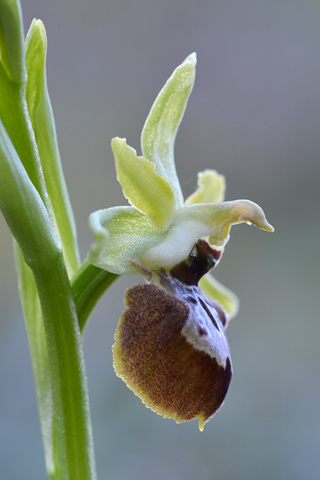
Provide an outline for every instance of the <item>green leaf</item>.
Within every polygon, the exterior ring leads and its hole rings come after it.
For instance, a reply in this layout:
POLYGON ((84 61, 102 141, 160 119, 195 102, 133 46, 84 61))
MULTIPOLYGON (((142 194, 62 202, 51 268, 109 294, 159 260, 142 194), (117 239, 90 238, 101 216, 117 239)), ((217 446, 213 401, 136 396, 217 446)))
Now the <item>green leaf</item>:
POLYGON ((9 79, 15 83, 23 84, 26 80, 26 73, 24 59, 24 40, 22 16, 20 2, 16 0, 0 0, 0 57, 2 68, 9 79))
POLYGON ((162 89, 156 99, 151 109, 144 126, 141 136, 141 144, 143 156, 154 163, 156 166, 156 172, 166 178, 170 183, 174 192, 176 200, 176 205, 181 207, 183 204, 183 197, 175 166, 174 157, 174 146, 176 135, 186 107, 188 99, 193 87, 195 76, 196 54, 194 53, 187 57, 185 61, 179 66, 175 70, 162 89))
POLYGON ((39 20, 33 20, 26 39, 26 64, 28 76, 26 96, 29 113, 37 144, 52 211, 58 235, 62 248, 69 276, 75 273, 79 265, 79 256, 75 223, 72 209, 63 173, 59 152, 53 113, 47 87, 46 70, 46 60, 47 42, 45 29, 43 23, 39 20))
POLYGON ((20 5, 19 1, 13 0, 0 0, 0 118, 7 133, 19 157, 25 168, 28 175, 41 197, 49 213, 50 208, 40 160, 27 108, 25 95, 27 75, 25 63, 23 25, 20 5))
POLYGON ((152 224, 146 215, 142 213, 134 207, 116 207, 98 211, 91 214, 89 218, 89 225, 97 242, 90 249, 88 257, 89 262, 98 267, 116 274, 131 274, 137 272, 128 263, 132 260, 139 260, 144 253, 152 247, 160 242, 165 237, 165 232, 158 229, 152 224))
POLYGON ((125 139, 115 138, 112 142, 112 147, 114 155, 118 181, 121 185, 124 195, 130 202, 134 206, 139 210, 147 215, 154 225, 164 231, 169 225, 175 212, 175 202, 174 193, 168 181, 163 177, 155 172, 155 165, 151 162, 141 156, 138 157, 135 150, 127 145, 125 139))
POLYGON ((237 314, 239 307, 239 301, 237 296, 230 290, 219 282, 209 273, 200 279, 199 285, 204 295, 218 303, 223 307, 228 315, 229 320, 233 318, 237 314))
POLYGON ((189 205, 199 203, 215 203, 224 201, 225 185, 225 178, 223 175, 219 175, 215 170, 206 170, 203 172, 198 172, 198 179, 197 183, 198 187, 196 191, 187 198, 184 205, 189 205))
POLYGON ((1 121, 0 122, 0 169, 2 181, 0 191, 0 207, 9 226, 22 251, 26 263, 32 268, 40 265, 45 260, 47 252, 51 248, 60 248, 57 242, 53 222, 38 192, 31 181, 13 146, 1 121))

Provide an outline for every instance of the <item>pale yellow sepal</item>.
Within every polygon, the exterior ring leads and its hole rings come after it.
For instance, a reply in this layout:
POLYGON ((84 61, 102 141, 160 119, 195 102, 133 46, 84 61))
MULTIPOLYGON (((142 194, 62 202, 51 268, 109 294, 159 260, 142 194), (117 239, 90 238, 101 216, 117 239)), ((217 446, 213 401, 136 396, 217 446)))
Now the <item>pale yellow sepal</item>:
POLYGON ((165 230, 169 225, 175 212, 175 196, 172 188, 168 180, 156 172, 156 165, 142 156, 138 157, 136 152, 132 147, 128 146, 125 139, 115 138, 112 141, 112 148, 114 155, 118 180, 122 188, 124 196, 139 210, 147 215, 153 224, 161 230, 165 230))
POLYGON ((198 173, 198 178, 197 183, 198 187, 195 192, 188 197, 185 202, 185 205, 190 205, 200 203, 215 203, 224 201, 225 189, 225 177, 219 174, 214 170, 208 170, 210 169, 198 173))
POLYGON ((205 296, 211 299, 221 305, 224 309, 227 314, 228 321, 229 320, 236 316, 239 308, 239 300, 237 296, 230 290, 219 282, 209 273, 200 279, 199 285, 201 289, 205 296))
POLYGON ((161 242, 165 233, 153 225, 145 214, 141 212, 134 207, 122 207, 120 206, 94 212, 89 216, 89 225, 94 234, 95 242, 92 246, 88 255, 88 259, 93 265, 119 275, 136 273, 135 269, 128 263, 132 260, 139 260, 146 250, 161 242))

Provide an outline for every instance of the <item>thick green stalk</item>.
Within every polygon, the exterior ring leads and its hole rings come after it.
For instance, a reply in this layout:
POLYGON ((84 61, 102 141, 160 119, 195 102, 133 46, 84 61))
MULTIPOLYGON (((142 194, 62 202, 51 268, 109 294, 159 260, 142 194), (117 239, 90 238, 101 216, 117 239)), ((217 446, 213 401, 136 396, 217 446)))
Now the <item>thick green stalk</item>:
POLYGON ((52 446, 53 433, 52 394, 48 355, 42 315, 38 294, 33 274, 31 270, 25 262, 18 244, 14 242, 15 259, 19 288, 19 292, 25 324, 32 366, 39 409, 40 421, 44 447, 46 468, 50 478, 54 472, 53 445, 52 446))
MULTIPOLYGON (((0 208, 20 248, 25 262, 32 270, 36 283, 42 311, 49 365, 53 407, 53 433, 52 437, 53 467, 52 480, 95 480, 94 456, 87 387, 80 334, 74 302, 61 248, 57 239, 52 219, 20 160, 4 127, 0 121, 0 168, 2 181, 0 191, 0 208)), ((36 323, 32 335, 39 335, 36 323)), ((48 383, 40 388, 49 388, 48 383)))
POLYGON ((61 251, 48 256, 43 264, 34 269, 34 273, 42 310, 46 338, 47 342, 51 377, 53 407, 54 431, 53 451, 55 471, 51 478, 55 479, 86 480, 95 478, 95 469, 88 396, 79 327, 75 307, 72 296, 71 289, 61 251))

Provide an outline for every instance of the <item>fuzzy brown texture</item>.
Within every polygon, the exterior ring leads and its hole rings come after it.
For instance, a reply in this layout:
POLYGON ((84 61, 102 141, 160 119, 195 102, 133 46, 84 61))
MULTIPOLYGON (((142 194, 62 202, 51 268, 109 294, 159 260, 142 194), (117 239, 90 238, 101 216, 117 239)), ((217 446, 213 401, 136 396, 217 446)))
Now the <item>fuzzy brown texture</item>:
POLYGON ((147 406, 166 417, 172 417, 178 422, 190 420, 197 417, 203 422, 210 418, 220 407, 226 395, 231 379, 231 364, 228 358, 225 369, 206 353, 198 350, 188 343, 181 331, 189 315, 189 308, 187 304, 154 285, 137 285, 129 290, 125 297, 127 308, 120 320, 116 335, 116 342, 114 346, 114 363, 117 374, 122 377, 130 388, 145 402, 147 406))

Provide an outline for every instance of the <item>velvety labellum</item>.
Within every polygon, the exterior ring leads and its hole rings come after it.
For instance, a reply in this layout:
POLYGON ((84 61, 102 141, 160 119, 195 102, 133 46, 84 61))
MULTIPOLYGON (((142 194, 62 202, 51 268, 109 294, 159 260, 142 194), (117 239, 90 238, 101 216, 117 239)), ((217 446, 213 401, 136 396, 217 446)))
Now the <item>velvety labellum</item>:
POLYGON ((206 299, 197 285, 200 277, 212 267, 221 253, 213 251, 205 242, 200 241, 186 261, 178 265, 170 272, 158 271, 152 272, 141 266, 136 266, 150 283, 146 285, 138 285, 128 290, 125 299, 127 308, 120 319, 115 336, 116 341, 113 347, 115 371, 143 401, 150 408, 165 417, 172 417, 177 423, 198 418, 200 431, 208 419, 212 417, 223 403, 231 381, 232 371, 230 352, 225 332, 227 320, 221 307, 206 299))

